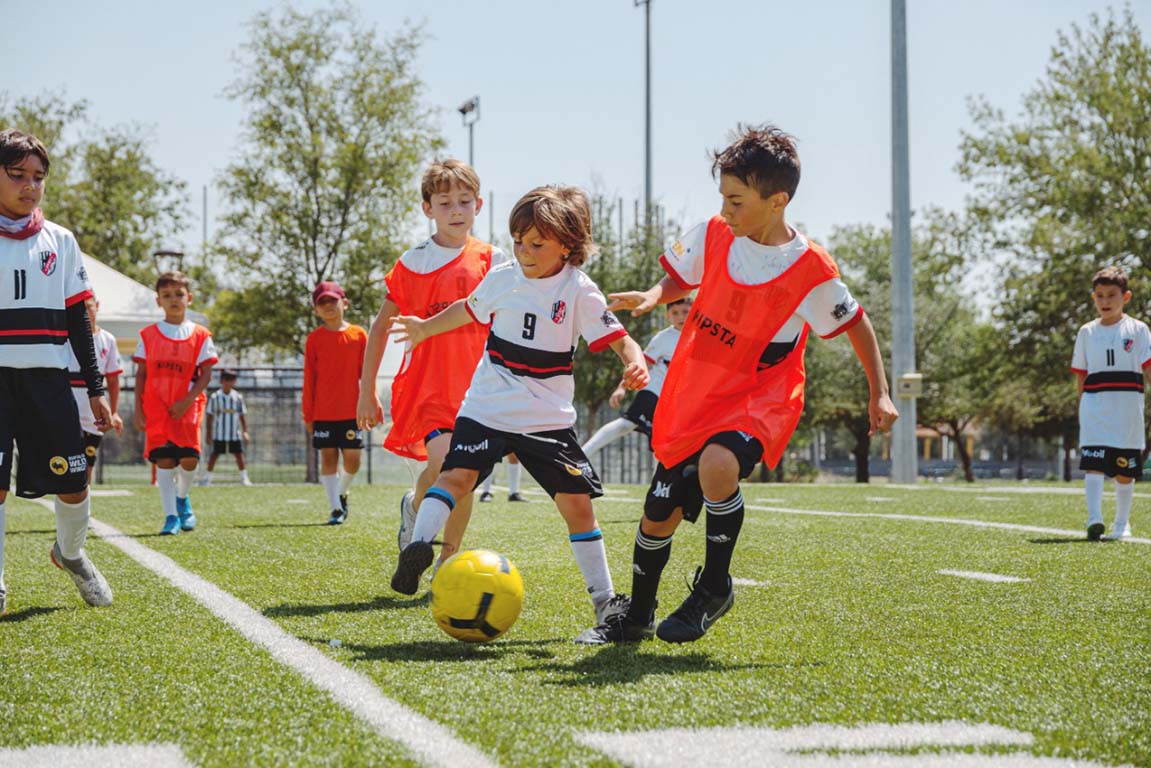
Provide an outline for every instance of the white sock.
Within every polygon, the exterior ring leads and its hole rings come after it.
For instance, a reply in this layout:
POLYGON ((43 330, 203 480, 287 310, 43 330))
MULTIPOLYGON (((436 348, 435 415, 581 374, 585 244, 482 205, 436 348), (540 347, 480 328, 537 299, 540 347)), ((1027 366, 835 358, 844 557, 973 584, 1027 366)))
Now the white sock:
POLYGON ((176 484, 176 470, 172 468, 156 468, 156 484, 159 490, 162 508, 166 517, 177 516, 176 504, 177 493, 176 484))
POLYGON ((1112 536, 1122 536, 1126 530, 1131 510, 1135 483, 1131 482, 1126 484, 1116 483, 1116 514, 1112 532, 1112 536))
POLYGON ((1104 475, 1097 473, 1087 473, 1085 477, 1085 488, 1088 517, 1087 525, 1103 524, 1102 507, 1102 500, 1104 485, 1104 475))
POLYGON ((4 579, 4 550, 6 535, 6 503, 0 501, 0 592, 6 591, 4 579))
POLYGON ((176 495, 180 498, 187 498, 195 478, 195 470, 189 470, 182 467, 176 467, 176 495))
POLYGON ((81 555, 86 539, 88 528, 90 505, 90 495, 77 504, 67 504, 57 497, 54 506, 56 522, 57 543, 61 554, 65 559, 72 560, 77 559, 81 555))
POLYGON ((240 471, 241 482, 249 482, 248 470, 245 469, 240 471))
POLYGON ((614 591, 603 538, 598 527, 590 531, 577 534, 570 534, 569 538, 572 551, 594 605, 598 606, 614 595, 614 591))
POLYGON ((493 480, 494 470, 493 468, 493 473, 488 475, 484 481, 482 487, 482 493, 490 493, 491 491, 493 480))
POLYGON ((330 510, 342 509, 339 498, 339 475, 338 474, 320 475, 320 481, 326 493, 329 504, 330 510))
POLYGON ((514 494, 519 493, 521 476, 522 464, 508 464, 508 472, 509 494, 514 494))
POLYGON ((349 473, 345 471, 339 473, 339 495, 346 495, 355 477, 355 473, 349 473))
POLYGON ((214 474, 214 471, 207 471, 204 476, 205 480, 205 485, 210 486, 212 482, 214 474))
POLYGON ((628 419, 618 418, 601 427, 582 447, 583 452, 590 458, 593 454, 612 442, 636 429, 637 425, 628 419))
POLYGON ((412 541, 422 541, 426 542, 434 540, 446 523, 454 506, 454 499, 449 505, 448 500, 452 498, 447 492, 433 486, 426 493, 417 510, 416 522, 412 535, 412 541))

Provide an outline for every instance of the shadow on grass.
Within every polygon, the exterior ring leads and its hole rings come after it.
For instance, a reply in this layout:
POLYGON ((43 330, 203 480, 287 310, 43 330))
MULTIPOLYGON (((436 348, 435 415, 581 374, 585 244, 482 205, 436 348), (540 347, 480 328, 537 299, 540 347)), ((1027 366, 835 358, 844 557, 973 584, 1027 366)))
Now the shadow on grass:
POLYGON ((430 591, 419 597, 405 598, 388 595, 380 596, 370 601, 332 604, 283 604, 264 609, 262 613, 269 618, 286 617, 310 617, 333 613, 354 613, 377 610, 400 609, 430 605, 431 595, 430 591))
POLYGON ((1044 545, 1049 544, 1089 544, 1096 545, 1110 543, 1102 541, 1090 541, 1083 537, 1054 537, 1050 538, 1028 539, 1029 543, 1044 545))
POLYGON ((14 623, 34 618, 38 616, 51 614, 62 609, 59 607, 31 607, 8 613, 6 616, 0 617, 0 624, 7 623, 14 623))
MULTIPOLYGON (((559 638, 540 640, 498 640, 488 643, 467 643, 456 641, 445 636, 441 641, 420 641, 382 645, 370 645, 346 644, 342 647, 354 652, 357 660, 400 662, 467 662, 497 660, 512 654, 525 654, 540 659, 551 659, 554 655, 546 648, 565 641, 559 638)), ((305 638, 300 638, 326 646, 326 642, 305 638)))
POLYGON ((643 654, 639 645, 609 647, 571 663, 553 663, 524 668, 524 672, 545 672, 564 677, 545 680, 544 684, 564 687, 609 685, 638 682, 650 675, 673 675, 706 672, 720 673, 756 669, 793 669, 825 666, 825 662, 779 663, 726 663, 704 653, 691 653, 683 655, 643 654))
POLYGON ((263 528, 295 528, 318 527, 328 527, 328 523, 325 520, 320 522, 296 523, 265 523, 243 524, 216 526, 218 528, 244 529, 263 528))
POLYGON ((8 531, 7 536, 30 535, 54 534, 57 532, 53 529, 33 529, 29 530, 24 530, 8 531))

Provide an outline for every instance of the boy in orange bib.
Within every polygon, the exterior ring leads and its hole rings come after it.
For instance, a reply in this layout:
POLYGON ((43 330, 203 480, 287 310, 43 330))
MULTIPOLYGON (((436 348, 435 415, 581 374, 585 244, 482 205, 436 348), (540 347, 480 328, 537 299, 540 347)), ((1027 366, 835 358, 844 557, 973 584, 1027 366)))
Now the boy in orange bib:
POLYGON ((165 517, 161 535, 173 535, 194 529, 197 521, 188 497, 201 451, 201 422, 206 398, 204 392, 211 379, 211 370, 218 357, 210 332, 202 326, 185 319, 193 298, 189 280, 181 271, 162 272, 156 283, 157 303, 164 311, 165 319, 143 329, 133 358, 137 365, 136 378, 135 422, 136 430, 145 432, 145 458, 156 465, 156 480, 165 517))
MULTIPOLYGON (((385 278, 387 296, 371 327, 361 376, 357 420, 361 429, 368 429, 382 421, 382 409, 375 385, 391 319, 400 315, 430 318, 457 301, 468 297, 491 268, 511 260, 499 249, 469 235, 482 203, 479 178, 470 166, 456 159, 433 162, 422 179, 423 213, 435 222, 435 234, 404 253, 385 278)), ((418 507, 425 493, 439 475, 450 443, 456 416, 485 346, 489 329, 484 325, 469 324, 438 336, 421 345, 407 349, 401 368, 392 383, 391 408, 392 425, 383 446, 397 455, 427 462, 414 487, 401 499, 401 522, 397 541, 401 550, 410 542, 418 507)), ((457 550, 471 515, 473 494, 460 499, 445 530, 441 561, 457 550)))
POLYGON ((785 223, 785 208, 795 195, 801 168, 793 138, 773 126, 740 128, 732 145, 714 154, 713 175, 720 177, 722 214, 689 230, 660 258, 668 276, 647 291, 611 294, 611 309, 630 309, 635 316, 699 290, 672 361, 655 411, 652 444, 658 463, 647 497, 633 552, 633 593, 629 610, 582 634, 584 643, 635 642, 656 635, 669 643, 698 640, 734 604, 729 566, 745 513, 739 483, 762 460, 772 467, 778 463, 802 413, 804 379, 803 353, 809 329, 826 338, 846 331, 866 372, 871 392, 868 407, 872 430, 887 431, 898 415, 890 397, 879 349, 871 323, 846 288, 830 255, 785 223), (655 628, 656 593, 677 526, 683 518, 693 522, 706 506, 706 555, 687 600, 655 628))

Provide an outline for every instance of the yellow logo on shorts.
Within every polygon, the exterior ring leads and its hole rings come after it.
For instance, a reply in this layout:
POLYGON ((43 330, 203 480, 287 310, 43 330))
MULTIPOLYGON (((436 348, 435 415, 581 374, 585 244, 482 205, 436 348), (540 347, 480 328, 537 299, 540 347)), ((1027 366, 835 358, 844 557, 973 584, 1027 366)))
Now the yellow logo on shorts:
POLYGON ((357 436, 356 431, 349 429, 346 433, 346 439, 350 441, 351 440, 355 440, 357 436))
POLYGON ((49 462, 49 468, 54 474, 59 476, 67 473, 69 466, 67 460, 61 456, 53 456, 49 462))
POLYGON ((1129 460, 1124 457, 1117 457, 1116 462, 1117 466, 1121 468, 1127 468, 1129 464, 1129 460))
POLYGON ((573 476, 580 476, 583 474, 582 470, 574 466, 565 463, 564 467, 569 474, 573 476))
POLYGON ((86 446, 85 451, 86 456, 90 458, 97 456, 97 450, 95 446, 86 446))

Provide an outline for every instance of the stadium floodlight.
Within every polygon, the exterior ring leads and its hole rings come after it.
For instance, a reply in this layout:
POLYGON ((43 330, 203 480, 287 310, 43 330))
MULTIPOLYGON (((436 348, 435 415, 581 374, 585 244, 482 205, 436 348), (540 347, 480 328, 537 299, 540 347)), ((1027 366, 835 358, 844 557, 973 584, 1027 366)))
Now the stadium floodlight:
POLYGON ((480 117, 480 97, 477 95, 465 102, 458 108, 458 112, 461 114, 464 126, 468 128, 469 146, 469 165, 474 166, 474 126, 480 117))

